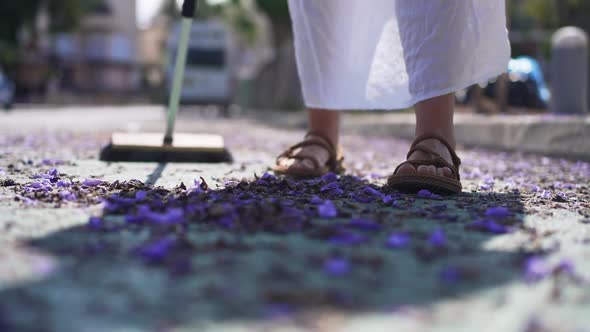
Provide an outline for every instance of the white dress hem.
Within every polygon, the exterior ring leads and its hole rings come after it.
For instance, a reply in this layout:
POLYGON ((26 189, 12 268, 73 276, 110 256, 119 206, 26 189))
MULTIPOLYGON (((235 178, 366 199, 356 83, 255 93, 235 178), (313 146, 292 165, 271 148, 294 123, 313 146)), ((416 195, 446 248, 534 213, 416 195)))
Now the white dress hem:
POLYGON ((360 105, 352 105, 348 104, 344 105, 334 104, 318 104, 306 103, 306 108, 311 108, 335 111, 374 110, 384 110, 391 111, 409 108, 422 101, 447 94, 455 92, 473 85, 487 82, 503 73, 507 71, 507 63, 505 66, 496 68, 488 73, 471 79, 462 83, 457 84, 451 87, 440 89, 417 95, 406 104, 398 105, 392 107, 382 106, 372 106, 368 108, 366 104, 360 105))

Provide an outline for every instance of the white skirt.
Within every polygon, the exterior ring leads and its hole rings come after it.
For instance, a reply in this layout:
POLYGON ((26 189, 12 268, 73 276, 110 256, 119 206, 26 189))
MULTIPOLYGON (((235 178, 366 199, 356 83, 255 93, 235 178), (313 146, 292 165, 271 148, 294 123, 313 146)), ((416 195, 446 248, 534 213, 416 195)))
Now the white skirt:
POLYGON ((510 55, 510 48, 506 26, 505 0, 288 0, 293 24, 297 61, 305 102, 308 107, 337 110, 354 109, 396 109, 408 107, 420 101, 456 91, 477 83, 483 83, 506 71, 510 55))

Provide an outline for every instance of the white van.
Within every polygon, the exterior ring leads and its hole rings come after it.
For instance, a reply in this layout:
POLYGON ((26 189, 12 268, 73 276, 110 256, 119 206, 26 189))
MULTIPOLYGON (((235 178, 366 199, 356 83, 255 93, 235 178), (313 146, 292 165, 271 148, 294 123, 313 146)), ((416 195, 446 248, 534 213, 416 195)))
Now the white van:
MULTIPOLYGON (((189 43, 185 73, 181 96, 181 103, 230 105, 234 96, 235 76, 231 63, 233 49, 230 32, 220 20, 211 19, 209 20, 198 20, 193 23, 189 43)), ((168 64, 166 72, 167 80, 167 91, 170 95, 174 70, 174 61, 176 57, 180 32, 180 24, 177 24, 172 30, 168 43, 168 64)))

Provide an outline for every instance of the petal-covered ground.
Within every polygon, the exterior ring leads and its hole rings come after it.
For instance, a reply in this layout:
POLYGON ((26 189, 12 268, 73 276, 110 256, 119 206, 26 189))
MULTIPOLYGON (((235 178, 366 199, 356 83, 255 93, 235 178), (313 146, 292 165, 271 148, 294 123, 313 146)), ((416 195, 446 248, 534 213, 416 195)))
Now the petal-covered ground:
POLYGON ((104 132, 84 133, 60 130, 26 133, 12 131, 0 136, 0 331, 123 331, 246 330, 279 329, 325 331, 456 330, 473 331, 588 331, 590 318, 590 163, 486 150, 462 149, 464 193, 446 198, 424 191, 412 196, 390 190, 383 184, 405 153, 409 142, 367 135, 344 135, 347 172, 342 177, 331 174, 313 180, 296 180, 274 176, 266 170, 276 153, 302 136, 302 131, 288 131, 241 120, 206 119, 190 124, 191 129, 213 128, 225 136, 236 160, 234 164, 202 164, 102 163, 95 160, 99 147, 109 139, 104 132))

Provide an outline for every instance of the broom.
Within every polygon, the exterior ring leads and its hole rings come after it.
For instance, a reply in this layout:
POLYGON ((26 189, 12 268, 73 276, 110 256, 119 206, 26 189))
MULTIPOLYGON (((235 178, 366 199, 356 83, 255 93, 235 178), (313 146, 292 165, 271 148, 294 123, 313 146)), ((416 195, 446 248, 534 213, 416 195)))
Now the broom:
POLYGON ((131 133, 117 132, 112 134, 110 143, 100 151, 100 159, 104 161, 125 161, 148 162, 204 162, 208 163, 223 162, 231 162, 233 158, 225 146, 223 137, 218 135, 179 133, 174 134, 174 130, 180 99, 192 23, 196 12, 197 0, 184 0, 182 8, 182 18, 180 39, 175 64, 172 89, 169 101, 166 131, 165 134, 159 133, 131 133))

